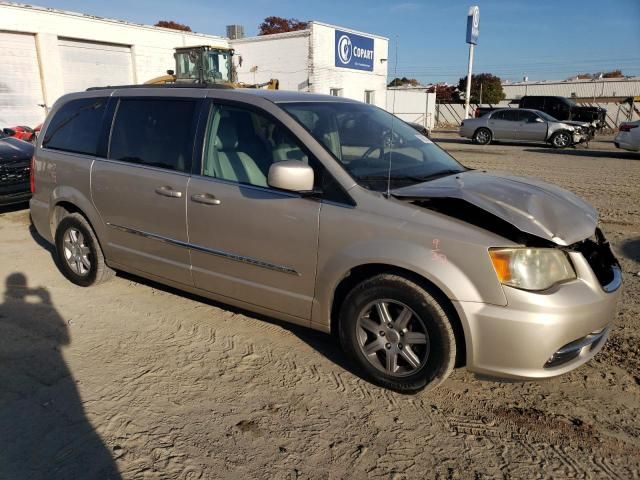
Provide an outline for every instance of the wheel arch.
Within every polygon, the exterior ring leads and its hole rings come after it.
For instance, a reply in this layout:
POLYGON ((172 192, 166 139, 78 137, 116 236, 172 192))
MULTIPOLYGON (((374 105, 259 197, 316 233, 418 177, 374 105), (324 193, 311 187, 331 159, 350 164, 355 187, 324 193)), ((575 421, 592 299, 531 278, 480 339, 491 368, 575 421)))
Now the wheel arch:
POLYGON ((408 269, 385 263, 368 263, 352 267, 345 275, 333 291, 330 314, 330 325, 331 333, 336 335, 338 331, 339 313, 345 299, 349 292, 357 285, 367 279, 380 274, 394 274, 414 282, 434 297, 441 304, 452 324, 456 341, 456 368, 466 365, 466 336, 462 322, 451 300, 437 285, 425 277, 408 269))
POLYGON ((76 213, 82 216, 87 222, 94 233, 102 252, 106 260, 106 253, 100 236, 96 227, 96 222, 88 215, 84 209, 77 205, 77 203, 67 198, 59 198, 53 204, 53 208, 51 208, 49 223, 52 238, 55 239, 56 229, 61 220, 66 216, 70 214, 76 213))

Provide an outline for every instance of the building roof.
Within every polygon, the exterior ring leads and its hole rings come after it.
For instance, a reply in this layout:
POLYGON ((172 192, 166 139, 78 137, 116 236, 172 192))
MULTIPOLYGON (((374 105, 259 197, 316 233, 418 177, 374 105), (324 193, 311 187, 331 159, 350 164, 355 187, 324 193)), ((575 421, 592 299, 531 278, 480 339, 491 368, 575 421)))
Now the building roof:
POLYGON ((198 32, 178 30, 131 22, 123 20, 97 16, 77 12, 38 6, 14 2, 4 1, 0 0, 0 7, 9 7, 25 9, 37 12, 46 13, 69 16, 85 19, 134 27, 161 31, 183 35, 184 34, 198 36, 215 39, 225 40, 225 37, 198 32))

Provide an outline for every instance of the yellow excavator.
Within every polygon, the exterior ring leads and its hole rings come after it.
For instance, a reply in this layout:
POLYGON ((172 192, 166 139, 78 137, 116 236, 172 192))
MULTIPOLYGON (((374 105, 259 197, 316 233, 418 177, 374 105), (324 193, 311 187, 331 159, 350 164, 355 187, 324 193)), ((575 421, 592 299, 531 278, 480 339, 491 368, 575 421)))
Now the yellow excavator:
POLYGON ((174 54, 175 62, 175 70, 167 70, 167 74, 148 80, 145 84, 157 85, 170 84, 184 84, 205 85, 220 88, 266 88, 275 90, 279 89, 279 81, 274 79, 258 84, 249 84, 238 82, 233 60, 234 50, 229 48, 201 45, 189 47, 177 47, 174 54))

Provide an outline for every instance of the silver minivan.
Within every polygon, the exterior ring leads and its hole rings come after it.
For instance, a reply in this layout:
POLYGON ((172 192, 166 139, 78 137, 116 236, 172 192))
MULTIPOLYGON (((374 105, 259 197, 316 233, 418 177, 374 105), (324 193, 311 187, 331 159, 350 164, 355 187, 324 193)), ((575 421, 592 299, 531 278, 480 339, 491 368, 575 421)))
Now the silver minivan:
POLYGON ((598 226, 597 212, 580 198, 555 186, 534 180, 467 169, 416 130, 379 108, 343 98, 293 92, 233 89, 124 87, 88 91, 62 97, 47 116, 34 158, 31 216, 39 234, 55 245, 58 267, 69 280, 80 286, 96 285, 121 270, 238 307, 336 335, 347 355, 365 376, 387 388, 406 392, 442 383, 456 365, 491 376, 525 379, 549 377, 568 372, 592 358, 602 347, 610 331, 621 286, 620 268, 598 226))

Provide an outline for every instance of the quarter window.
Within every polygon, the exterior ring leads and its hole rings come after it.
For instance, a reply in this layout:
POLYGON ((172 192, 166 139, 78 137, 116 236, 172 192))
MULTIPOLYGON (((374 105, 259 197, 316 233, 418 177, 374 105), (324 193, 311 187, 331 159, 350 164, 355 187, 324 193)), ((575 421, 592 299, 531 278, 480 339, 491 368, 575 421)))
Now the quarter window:
POLYGON ((309 163, 309 158, 289 132, 269 118, 254 111, 227 105, 216 105, 211 108, 205 139, 203 159, 203 175, 246 184, 266 187, 269 168, 276 161, 293 160, 309 163))
POLYGON ((103 117, 107 100, 106 98, 86 98, 71 101, 62 106, 55 114, 46 131, 42 145, 46 148, 90 155, 96 155, 98 139, 101 132, 103 117))
POLYGON ((176 99, 121 99, 117 109, 111 135, 109 158, 111 159, 183 172, 190 172, 193 145, 192 126, 197 101, 176 99))

